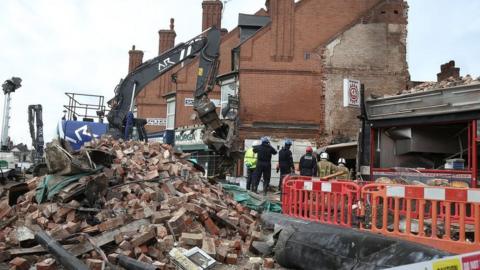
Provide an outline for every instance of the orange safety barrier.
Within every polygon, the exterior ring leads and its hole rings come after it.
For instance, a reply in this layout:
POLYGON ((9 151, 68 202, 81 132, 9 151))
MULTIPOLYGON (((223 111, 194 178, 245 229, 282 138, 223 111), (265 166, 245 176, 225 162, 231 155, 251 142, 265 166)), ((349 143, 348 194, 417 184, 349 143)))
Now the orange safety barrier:
POLYGON ((416 242, 454 253, 465 253, 480 250, 480 189, 474 189, 442 187, 431 187, 376 184, 364 185, 361 190, 362 202, 363 202, 362 213, 365 222, 359 227, 363 230, 416 242))
POLYGON ((335 181, 329 182, 302 176, 288 176, 283 180, 282 205, 283 213, 290 216, 319 222, 351 227, 354 216, 354 206, 360 198, 360 187, 356 184, 352 182, 341 181, 335 181))

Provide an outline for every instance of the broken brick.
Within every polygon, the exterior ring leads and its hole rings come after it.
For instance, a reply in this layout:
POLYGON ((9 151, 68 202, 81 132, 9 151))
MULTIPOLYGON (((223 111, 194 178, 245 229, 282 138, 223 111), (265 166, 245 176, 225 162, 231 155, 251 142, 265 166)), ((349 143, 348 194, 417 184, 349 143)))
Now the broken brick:
POLYGON ((152 258, 151 258, 144 254, 141 254, 138 258, 137 260, 148 264, 152 264, 153 262, 152 258))
POLYGON ((207 231, 211 234, 214 235, 219 235, 220 233, 220 231, 217 225, 212 221, 210 217, 209 217, 203 221, 207 231))
POLYGON ((187 211, 196 214, 198 216, 200 216, 204 210, 199 206, 195 204, 191 203, 187 203, 183 205, 187 211))
POLYGON ((205 237, 202 242, 202 250, 203 250, 209 255, 215 258, 216 252, 215 242, 213 238, 209 237, 205 237))
POLYGON ((220 262, 225 262, 228 252, 228 247, 225 247, 227 246, 220 244, 216 249, 216 260, 220 262))
POLYGON ((180 240, 186 244, 192 246, 196 246, 200 247, 202 245, 203 239, 203 235, 201 234, 186 233, 182 233, 181 236, 180 240))
POLYGON ((96 259, 88 259, 87 258, 86 263, 90 270, 102 270, 104 262, 102 260, 96 259))
POLYGON ((118 254, 116 253, 112 253, 107 256, 107 257, 110 263, 115 264, 117 264, 118 258, 118 254))
POLYGON ((265 258, 263 263, 263 267, 267 269, 273 269, 275 264, 274 259, 272 258, 265 258))
POLYGON ((156 231, 157 237, 163 238, 168 235, 168 231, 167 231, 166 227, 165 227, 161 225, 156 227, 156 231))
POLYGON ((135 237, 131 240, 131 244, 135 247, 143 244, 154 238, 155 238, 156 234, 154 230, 149 230, 146 232, 144 232, 135 237))
POLYGON ((185 226, 184 220, 184 216, 186 212, 186 209, 182 207, 181 209, 174 213, 173 217, 168 220, 167 224, 172 231, 176 234, 179 234, 184 230, 185 226))
POLYGON ((237 260, 238 260, 237 254, 231 253, 229 253, 226 258, 226 263, 229 264, 233 265, 237 264, 237 260))
POLYGON ((164 222, 169 220, 173 216, 168 212, 170 211, 159 211, 161 212, 156 212, 152 214, 151 219, 152 223, 155 224, 160 224, 164 223, 164 222))
POLYGON ((48 258, 43 261, 36 264, 36 270, 53 270, 57 269, 57 268, 55 264, 55 260, 51 258, 48 258))
POLYGON ((17 270, 27 270, 31 267, 30 266, 27 260, 23 258, 19 257, 15 257, 14 259, 9 262, 10 267, 11 267, 17 270))
POLYGON ((98 225, 98 229, 102 232, 117 228, 118 227, 124 224, 124 220, 123 216, 119 216, 121 217, 112 218, 105 221, 98 225))
POLYGON ((125 240, 121 242, 118 247, 125 251, 130 250, 134 249, 133 248, 133 245, 128 241, 125 240))

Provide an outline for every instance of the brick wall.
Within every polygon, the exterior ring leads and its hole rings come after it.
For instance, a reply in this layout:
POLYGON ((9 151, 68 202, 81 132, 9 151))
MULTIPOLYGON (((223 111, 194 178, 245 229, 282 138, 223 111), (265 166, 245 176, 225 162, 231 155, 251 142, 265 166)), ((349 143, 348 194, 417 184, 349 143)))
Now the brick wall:
POLYGON ((408 80, 408 69, 406 59, 406 18, 405 14, 406 4, 402 1, 386 1, 386 3, 375 8, 363 19, 363 23, 356 24, 346 31, 339 35, 328 44, 324 52, 325 74, 325 113, 329 116, 325 118, 325 137, 327 142, 346 140, 356 140, 360 124, 357 117, 360 113, 359 109, 353 108, 343 108, 343 78, 360 80, 365 86, 366 96, 373 94, 394 94, 406 88, 408 80))
POLYGON ((458 79, 460 78, 460 68, 456 67, 455 66, 455 61, 452 60, 447 63, 441 65, 441 72, 437 74, 437 81, 439 82, 443 80, 447 79, 451 77, 458 79))
MULTIPOLYGON (((323 47, 333 37, 346 30, 353 25, 360 22, 361 18, 382 1, 376 0, 351 0, 347 1, 311 0, 304 0, 295 4, 293 11, 293 28, 290 28, 288 21, 272 19, 272 23, 264 28, 241 46, 240 69, 240 105, 241 137, 252 138, 265 131, 262 135, 279 136, 286 134, 284 127, 290 123, 289 135, 294 138, 309 136, 313 140, 319 140, 325 131, 324 120, 330 116, 325 113, 324 70, 322 57, 323 47), (279 127, 266 129, 257 122, 268 122, 279 127), (275 23, 283 24, 276 27, 275 23), (279 32, 284 38, 279 38, 279 32)), ((289 4, 294 0, 269 0, 269 7, 275 6, 275 10, 268 10, 270 16, 285 16, 277 13, 292 11, 289 4)))
MULTIPOLYGON (((361 80, 367 87, 367 92, 392 93, 405 88, 408 72, 405 53, 406 21, 406 5, 403 1, 393 0, 344 0, 340 1, 318 0, 303 0, 291 6, 293 0, 269 0, 269 15, 277 18, 243 43, 240 48, 239 80, 240 110, 240 139, 254 139, 264 135, 280 138, 309 139, 321 145, 329 142, 336 137, 343 136, 353 140, 357 131, 357 110, 341 108, 343 78, 348 77, 361 80)), ((199 61, 194 59, 183 67, 178 67, 149 84, 137 100, 140 117, 165 117, 166 113, 165 94, 173 91, 177 93, 176 127, 192 125, 198 122, 192 121, 193 107, 184 107, 184 98, 193 96, 196 80, 196 68, 199 61), (172 83, 171 76, 175 72, 177 83, 172 83)), ((236 28, 222 38, 219 74, 230 72, 232 49, 239 45, 239 30, 236 28)), ((217 86, 210 97, 220 99, 219 89, 217 86)), ((156 131, 153 127, 146 127, 149 132, 156 131)))

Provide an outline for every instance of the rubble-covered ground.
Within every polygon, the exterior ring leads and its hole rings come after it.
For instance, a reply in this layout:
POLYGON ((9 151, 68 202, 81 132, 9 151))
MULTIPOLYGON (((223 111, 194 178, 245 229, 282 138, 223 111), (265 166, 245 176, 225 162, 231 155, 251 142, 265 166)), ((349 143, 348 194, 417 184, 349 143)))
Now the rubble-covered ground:
MULTIPOLYGON (((409 94, 418 92, 434 90, 446 88, 458 86, 463 86, 475 84, 480 84, 480 77, 475 79, 470 76, 472 75, 467 75, 459 78, 451 77, 447 79, 437 82, 431 82, 427 81, 415 86, 410 89, 401 91, 397 95, 409 94)), ((396 95, 385 95, 381 97, 390 97, 396 95)), ((374 96, 374 98, 378 98, 378 96, 374 96)))
MULTIPOLYGON (((252 241, 262 238, 258 212, 249 209, 237 202, 223 190, 221 185, 205 178, 187 159, 187 154, 174 154, 171 147, 165 144, 115 140, 108 138, 103 138, 87 144, 81 152, 72 155, 52 144, 47 147, 47 154, 54 157, 49 166, 54 173, 46 177, 36 177, 12 187, 8 192, 1 192, 0 203, 0 261, 11 269, 52 269, 61 268, 59 262, 34 239, 35 232, 44 230, 74 256, 78 257, 91 269, 115 268, 119 254, 156 266, 159 269, 175 269, 174 260, 167 254, 175 247, 187 250, 195 246, 200 248, 217 261, 215 269, 254 269, 276 267, 273 259, 256 257, 252 253, 252 241)), ((7 185, 0 190, 7 191, 7 185)))

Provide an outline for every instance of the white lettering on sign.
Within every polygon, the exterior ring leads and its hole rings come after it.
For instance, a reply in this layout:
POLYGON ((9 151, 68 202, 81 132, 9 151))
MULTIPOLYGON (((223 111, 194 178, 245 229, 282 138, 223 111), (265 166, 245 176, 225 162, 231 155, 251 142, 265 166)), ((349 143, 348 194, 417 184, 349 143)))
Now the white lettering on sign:
POLYGON ((158 69, 160 72, 169 67, 175 64, 170 58, 165 59, 163 62, 162 62, 158 64, 158 69))
POLYGON ((360 81, 356 80, 346 79, 344 79, 343 84, 343 95, 344 107, 360 107, 360 81))
MULTIPOLYGON (((189 107, 194 105, 194 98, 185 98, 184 101, 184 106, 189 107)), ((216 107, 220 107, 220 99, 210 99, 210 101, 214 103, 216 107)))
POLYGON ((180 130, 175 132, 175 144, 178 145, 188 145, 199 144, 203 144, 202 136, 203 134, 203 130, 201 129, 193 129, 189 130, 180 130))
POLYGON ((148 118, 146 119, 147 123, 146 125, 153 126, 166 126, 166 118, 148 118))

